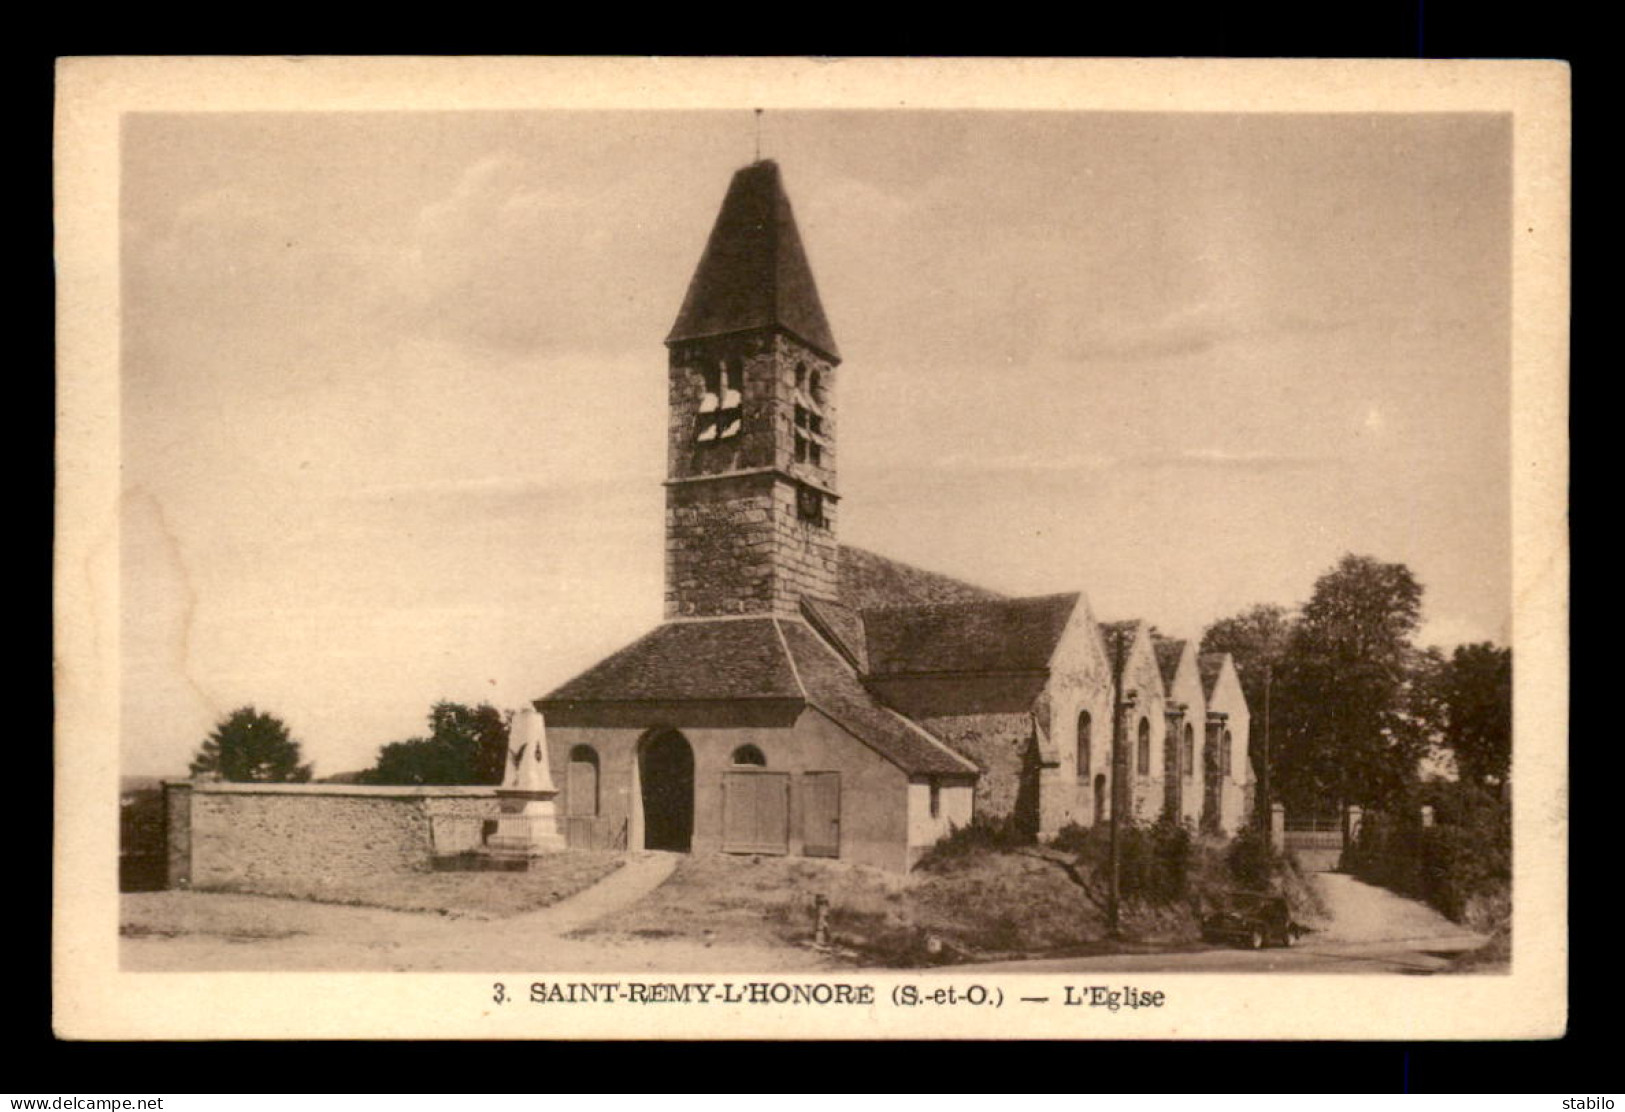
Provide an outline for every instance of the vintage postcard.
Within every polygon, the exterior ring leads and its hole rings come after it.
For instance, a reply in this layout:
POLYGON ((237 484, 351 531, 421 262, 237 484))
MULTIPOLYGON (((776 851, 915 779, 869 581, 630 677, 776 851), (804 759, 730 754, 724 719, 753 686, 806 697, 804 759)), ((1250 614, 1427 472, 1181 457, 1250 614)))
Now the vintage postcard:
POLYGON ((61 62, 57 102, 58 430, 55 1029, 67 1039, 418 1038, 1554 1038, 1566 1026, 1569 77, 1562 63, 1048 60, 105 58, 61 62))

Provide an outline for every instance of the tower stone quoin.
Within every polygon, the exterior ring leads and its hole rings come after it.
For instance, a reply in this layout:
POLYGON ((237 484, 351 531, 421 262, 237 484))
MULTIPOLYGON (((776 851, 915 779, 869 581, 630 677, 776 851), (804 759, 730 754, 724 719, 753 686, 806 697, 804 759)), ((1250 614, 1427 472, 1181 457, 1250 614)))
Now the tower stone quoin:
POLYGON ((835 375, 840 362, 776 163, 762 160, 736 171, 668 342, 669 397, 665 613, 670 618, 758 614, 797 615, 801 597, 834 599, 838 590, 835 375))

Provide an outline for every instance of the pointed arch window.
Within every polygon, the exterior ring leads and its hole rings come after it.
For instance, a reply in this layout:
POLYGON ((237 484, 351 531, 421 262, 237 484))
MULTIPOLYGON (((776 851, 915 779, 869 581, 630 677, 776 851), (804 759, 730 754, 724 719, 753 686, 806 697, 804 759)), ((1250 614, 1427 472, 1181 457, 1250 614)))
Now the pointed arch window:
POLYGON ((1151 732, 1149 720, 1142 718, 1139 722, 1137 744, 1137 771, 1139 775, 1149 775, 1151 764, 1151 732))
POLYGON ((703 370, 704 388, 697 413, 695 440, 701 442, 713 442, 738 436, 742 426, 742 370, 738 361, 732 358, 723 358, 714 366, 703 370))
POLYGON ((1088 783, 1091 770, 1091 747, 1092 721, 1090 713, 1086 710, 1079 713, 1077 725, 1076 748, 1076 779, 1081 783, 1088 783))
POLYGON ((1184 776, 1189 778, 1194 776, 1195 760, 1194 731, 1192 726, 1188 722, 1184 727, 1182 743, 1182 771, 1184 776))

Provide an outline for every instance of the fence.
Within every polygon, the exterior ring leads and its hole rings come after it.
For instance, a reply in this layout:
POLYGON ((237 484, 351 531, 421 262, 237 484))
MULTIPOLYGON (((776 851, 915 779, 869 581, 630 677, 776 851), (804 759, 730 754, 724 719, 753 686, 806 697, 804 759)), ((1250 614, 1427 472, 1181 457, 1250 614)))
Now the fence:
POLYGON ((1342 815, 1318 814, 1286 816, 1283 805, 1277 803, 1272 806, 1272 843, 1278 849, 1292 854, 1306 870, 1318 872, 1334 871, 1339 867, 1345 849, 1358 835, 1361 824, 1362 808, 1350 805, 1342 815))

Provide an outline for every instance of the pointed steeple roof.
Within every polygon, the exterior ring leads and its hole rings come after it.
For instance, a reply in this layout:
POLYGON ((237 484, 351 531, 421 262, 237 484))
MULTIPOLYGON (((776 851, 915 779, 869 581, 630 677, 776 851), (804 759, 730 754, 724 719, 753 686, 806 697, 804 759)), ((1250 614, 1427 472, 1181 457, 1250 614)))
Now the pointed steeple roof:
POLYGON ((747 330, 775 326, 785 329, 829 357, 839 359, 776 162, 765 159, 739 169, 734 176, 667 343, 747 330))

